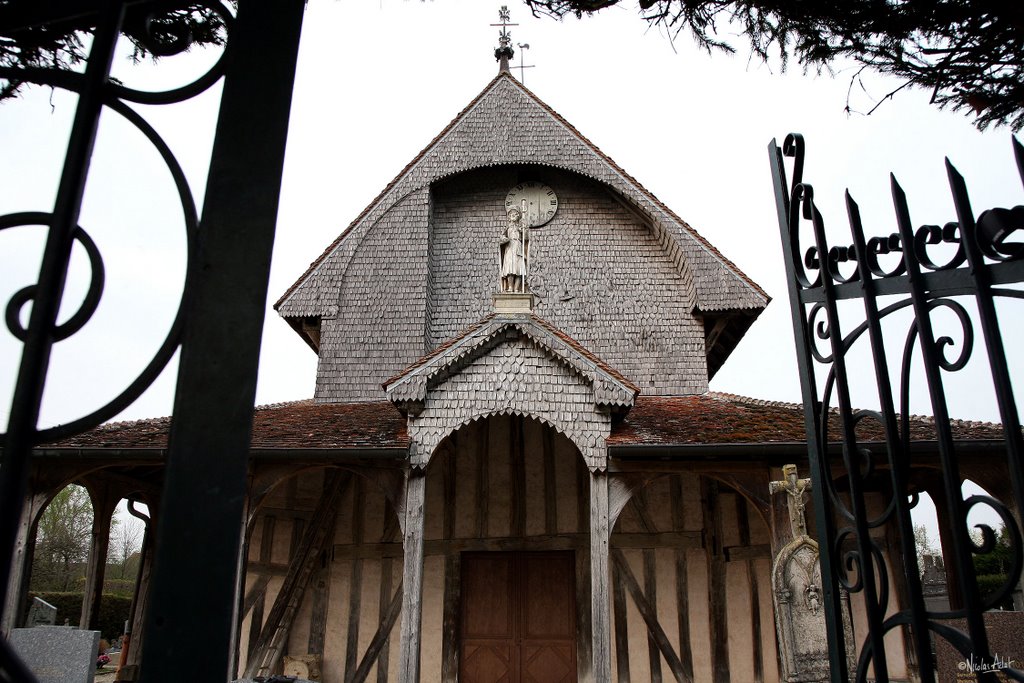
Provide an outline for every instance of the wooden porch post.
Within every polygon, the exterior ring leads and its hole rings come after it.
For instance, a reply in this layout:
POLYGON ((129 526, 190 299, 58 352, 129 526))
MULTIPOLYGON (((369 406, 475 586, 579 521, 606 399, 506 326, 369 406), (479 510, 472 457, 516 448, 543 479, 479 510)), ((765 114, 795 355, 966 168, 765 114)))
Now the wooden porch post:
POLYGON ((406 475, 403 517, 403 549, 404 553, 402 618, 400 640, 399 682, 404 683, 419 683, 422 604, 424 507, 426 470, 413 468, 406 475))
POLYGON ((18 627, 25 605, 36 539, 37 523, 41 509, 47 499, 45 495, 36 493, 26 496, 19 522, 9 577, 9 584, 2 612, 2 622, 0 622, 0 637, 8 637, 12 628, 18 627))
POLYGON ((609 503, 609 484, 607 471, 591 471, 590 476, 591 595, 593 678, 597 682, 611 681, 610 619, 609 606, 609 544, 610 526, 609 503))
POLYGON ((85 580, 85 588, 79 624, 80 629, 99 630, 99 610, 103 589, 110 537, 111 519, 120 497, 112 492, 109 484, 102 483, 97 486, 89 486, 88 490, 93 508, 93 516, 90 547, 85 580))

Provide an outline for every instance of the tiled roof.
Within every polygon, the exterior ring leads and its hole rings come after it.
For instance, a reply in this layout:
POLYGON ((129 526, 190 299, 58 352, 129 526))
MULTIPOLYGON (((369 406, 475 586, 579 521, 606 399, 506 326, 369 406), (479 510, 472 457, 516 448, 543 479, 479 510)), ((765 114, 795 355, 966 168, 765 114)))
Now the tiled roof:
MULTIPOLYGON (((608 442, 609 446, 689 444, 715 445, 802 442, 804 438, 803 406, 716 393, 698 396, 678 397, 637 397, 633 408, 623 421, 614 426, 608 442)), ((310 449, 407 448, 409 444, 405 419, 390 402, 343 404, 323 404, 308 400, 256 408, 254 419, 253 448, 310 449)), ((169 417, 105 425, 80 435, 46 446, 52 448, 166 448, 170 421, 169 417)), ((961 440, 1002 440, 1002 428, 999 424, 953 420, 954 437, 961 440)), ((932 418, 914 416, 911 420, 913 440, 935 440, 932 418)), ((863 436, 867 440, 882 440, 881 430, 865 422, 863 436)), ((838 416, 832 416, 832 434, 838 434, 838 416)))
MULTIPOLYGON (((700 396, 674 397, 639 397, 630 413, 614 427, 608 445, 673 444, 723 444, 803 442, 806 438, 803 405, 761 400, 733 395, 711 392, 700 396)), ((954 437, 959 440, 998 440, 1003 438, 1002 428, 999 424, 954 420, 952 424, 954 437)), ((933 418, 914 416, 910 420, 912 441, 936 440, 933 418)), ((884 441, 884 431, 877 421, 865 420, 858 427, 858 437, 866 441, 884 441)), ((838 441, 840 437, 838 412, 830 415, 829 433, 830 441, 838 441)))
MULTIPOLYGON (((253 448, 316 449, 407 448, 409 444, 405 418, 388 402, 344 404, 326 404, 306 400, 258 407, 254 413, 253 448)), ((54 448, 166 448, 171 418, 163 418, 109 424, 47 446, 54 448)))

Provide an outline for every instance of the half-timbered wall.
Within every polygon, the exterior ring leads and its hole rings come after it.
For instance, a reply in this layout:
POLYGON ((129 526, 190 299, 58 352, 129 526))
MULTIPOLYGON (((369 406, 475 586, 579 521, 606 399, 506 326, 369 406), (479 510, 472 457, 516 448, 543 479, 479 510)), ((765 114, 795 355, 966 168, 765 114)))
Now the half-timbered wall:
MULTIPOLYGON (((613 681, 693 680, 699 682, 778 681, 769 577, 768 530, 758 514, 732 489, 694 474, 659 475, 635 491, 611 533, 611 592, 613 681)), ((590 680, 589 476, 579 452, 568 439, 533 419, 499 415, 467 425, 442 442, 429 465, 426 489, 420 681, 454 680, 459 664, 459 563, 462 552, 572 550, 576 557, 577 662, 580 680, 590 680)), ((402 545, 397 519, 382 491, 363 477, 348 472, 343 478, 333 544, 321 570, 312 575, 291 629, 285 654, 323 653, 323 682, 398 680, 399 627, 386 628, 402 578, 402 545), (388 637, 374 639, 383 624, 388 637)), ((269 496, 251 532, 241 643, 244 663, 247 644, 257 641, 252 627, 269 613, 305 525, 324 488, 323 469, 290 477, 269 496)))

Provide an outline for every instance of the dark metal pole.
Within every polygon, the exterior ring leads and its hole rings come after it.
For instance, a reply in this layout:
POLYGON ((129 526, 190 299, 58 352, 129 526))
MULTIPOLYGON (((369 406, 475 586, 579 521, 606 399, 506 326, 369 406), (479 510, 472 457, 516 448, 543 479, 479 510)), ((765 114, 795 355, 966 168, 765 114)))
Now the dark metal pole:
POLYGON ((28 326, 21 339, 24 345, 12 402, 0 469, 0 605, 5 604, 18 527, 27 490, 29 456, 36 440, 42 396, 53 345, 57 338, 57 317, 64 290, 86 182, 111 63, 120 28, 123 2, 106 2, 93 39, 82 88, 77 105, 53 212, 51 218, 38 281, 31 292, 31 312, 28 326))
POLYGON ((189 274, 188 314, 181 355, 166 474, 155 542, 155 558, 141 666, 144 679, 152 682, 180 680, 182 662, 187 662, 192 678, 207 681, 227 680, 232 672, 236 596, 247 465, 260 345, 288 122, 304 0, 240 1, 238 15, 229 39, 226 73, 200 229, 200 248, 194 271, 189 274))

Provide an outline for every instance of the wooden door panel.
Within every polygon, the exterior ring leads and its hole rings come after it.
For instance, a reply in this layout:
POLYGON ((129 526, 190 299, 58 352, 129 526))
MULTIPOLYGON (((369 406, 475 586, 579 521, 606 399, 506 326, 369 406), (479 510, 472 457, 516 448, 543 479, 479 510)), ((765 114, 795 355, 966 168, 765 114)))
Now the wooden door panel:
POLYGON ((521 679, 522 683, 566 683, 576 680, 575 653, 575 643, 555 644, 532 644, 526 641, 521 648, 520 661, 521 679))
POLYGON ((572 552, 495 552, 491 553, 464 553, 461 560, 462 610, 459 683, 561 683, 576 680, 575 585, 575 560, 572 552))
POLYGON ((527 553, 522 557, 522 580, 520 601, 522 605, 522 638, 532 640, 547 638, 575 640, 575 598, 573 585, 575 577, 574 558, 569 554, 539 554, 527 553))
POLYGON ((466 558, 467 564, 463 564, 462 589, 463 612, 462 635, 465 641, 480 638, 514 638, 513 566, 514 558, 510 553, 473 554, 466 558))

